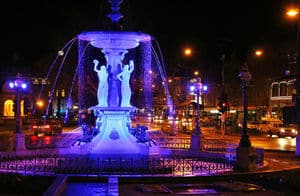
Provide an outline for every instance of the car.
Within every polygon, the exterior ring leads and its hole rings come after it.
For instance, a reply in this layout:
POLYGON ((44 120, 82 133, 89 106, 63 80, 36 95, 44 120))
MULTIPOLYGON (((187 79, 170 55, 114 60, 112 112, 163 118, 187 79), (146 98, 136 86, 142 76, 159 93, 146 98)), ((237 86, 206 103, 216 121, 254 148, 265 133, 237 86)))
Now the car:
POLYGON ((281 138, 282 137, 292 137, 292 138, 296 137, 297 133, 296 125, 291 124, 287 125, 286 125, 282 123, 274 123, 270 124, 261 124, 264 126, 260 126, 259 129, 262 133, 266 133, 267 134, 271 137, 274 135, 276 135, 281 138))
POLYGON ((263 118, 263 120, 259 122, 257 129, 263 134, 266 134, 271 133, 269 132, 276 127, 280 125, 278 124, 283 124, 283 122, 281 120, 273 118, 263 118))
MULTIPOLYGON (((259 126, 259 123, 256 121, 251 121, 247 122, 247 129, 250 130, 257 130, 259 126)), ((242 122, 239 122, 238 125, 239 128, 242 128, 242 122)))
POLYGON ((33 124, 32 125, 33 134, 38 136, 47 135, 61 134, 63 130, 62 126, 62 122, 60 120, 56 119, 48 119, 44 118, 46 119, 41 119, 35 120, 33 124))
POLYGON ((262 133, 269 133, 270 129, 271 131, 272 125, 275 123, 270 123, 267 121, 263 121, 261 122, 260 122, 257 129, 262 133))
POLYGON ((280 124, 274 124, 271 130, 270 131, 270 137, 274 134, 275 134, 279 137, 292 137, 292 138, 296 137, 297 133, 297 129, 295 125, 289 124, 290 125, 280 124))
POLYGON ((247 128, 251 130, 257 130, 259 125, 260 124, 256 121, 251 121, 247 122, 247 128))

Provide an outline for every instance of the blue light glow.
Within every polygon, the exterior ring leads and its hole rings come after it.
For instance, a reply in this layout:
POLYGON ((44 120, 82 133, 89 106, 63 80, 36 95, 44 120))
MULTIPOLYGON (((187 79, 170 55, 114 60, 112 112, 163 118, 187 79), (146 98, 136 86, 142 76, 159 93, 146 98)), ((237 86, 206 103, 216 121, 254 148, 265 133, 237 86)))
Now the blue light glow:
POLYGON ((26 89, 27 88, 27 84, 26 83, 22 83, 21 86, 22 89, 26 89))
POLYGON ((14 83, 13 82, 9 82, 9 86, 11 89, 15 87, 14 83))
POLYGON ((194 92, 195 88, 195 86, 193 85, 191 86, 190 87, 190 91, 194 92))

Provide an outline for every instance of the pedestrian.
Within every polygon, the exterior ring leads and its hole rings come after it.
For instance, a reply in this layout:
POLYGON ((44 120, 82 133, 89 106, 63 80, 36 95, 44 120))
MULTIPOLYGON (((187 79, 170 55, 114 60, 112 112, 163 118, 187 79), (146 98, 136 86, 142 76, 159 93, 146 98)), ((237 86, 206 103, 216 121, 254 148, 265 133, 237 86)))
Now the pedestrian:
POLYGON ((221 118, 221 134, 223 138, 225 134, 225 129, 226 129, 225 125, 226 117, 225 113, 222 113, 221 118))

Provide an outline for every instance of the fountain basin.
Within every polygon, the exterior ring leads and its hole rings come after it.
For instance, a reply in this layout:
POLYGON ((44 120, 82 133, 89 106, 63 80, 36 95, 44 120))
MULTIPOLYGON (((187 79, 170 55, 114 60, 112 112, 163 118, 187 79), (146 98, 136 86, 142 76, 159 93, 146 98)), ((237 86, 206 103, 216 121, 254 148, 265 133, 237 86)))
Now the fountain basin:
POLYGON ((150 35, 139 32, 111 31, 93 31, 89 32, 84 32, 80 34, 77 36, 79 40, 90 41, 91 45, 97 48, 112 49, 129 49, 136 48, 139 44, 140 42, 144 42, 151 41, 151 38, 152 39, 150 35))
POLYGON ((94 110, 95 116, 97 116, 96 125, 99 129, 100 133, 93 139, 92 144, 92 149, 90 153, 93 154, 109 155, 110 156, 115 155, 119 156, 120 154, 127 155, 149 155, 149 147, 145 144, 138 143, 136 138, 129 132, 129 128, 131 123, 130 116, 130 112, 137 110, 135 107, 104 107, 94 106, 89 109, 94 110))

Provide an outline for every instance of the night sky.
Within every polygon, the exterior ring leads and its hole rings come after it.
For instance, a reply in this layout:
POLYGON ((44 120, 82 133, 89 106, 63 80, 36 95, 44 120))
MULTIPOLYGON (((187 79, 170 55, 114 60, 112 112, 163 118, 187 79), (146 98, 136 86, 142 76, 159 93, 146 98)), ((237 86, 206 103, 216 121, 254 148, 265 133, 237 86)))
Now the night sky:
MULTIPOLYGON (((218 58, 222 52, 235 51, 236 55, 242 62, 252 48, 267 46, 275 47, 279 43, 294 43, 296 38, 296 24, 284 18, 284 10, 293 1, 273 0, 238 0, 212 0, 208 1, 190 0, 183 1, 179 0, 124 0, 122 10, 125 17, 124 22, 125 29, 131 31, 140 31, 152 35, 157 40, 161 47, 169 74, 176 71, 175 66, 180 68, 185 64, 202 69, 211 74, 217 71, 218 58), (182 50, 186 45, 194 48, 195 55, 189 60, 183 57, 182 50)), ((84 0, 78 1, 64 0, 42 0, 36 1, 28 0, 26 1, 9 1, 1 5, 0 11, 1 31, 1 75, 13 75, 18 72, 39 75, 43 76, 60 48, 79 33, 91 30, 104 30, 108 27, 105 15, 108 11, 107 0, 84 0)))

